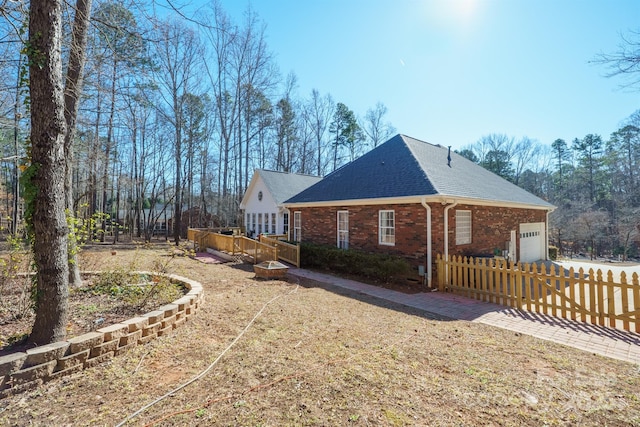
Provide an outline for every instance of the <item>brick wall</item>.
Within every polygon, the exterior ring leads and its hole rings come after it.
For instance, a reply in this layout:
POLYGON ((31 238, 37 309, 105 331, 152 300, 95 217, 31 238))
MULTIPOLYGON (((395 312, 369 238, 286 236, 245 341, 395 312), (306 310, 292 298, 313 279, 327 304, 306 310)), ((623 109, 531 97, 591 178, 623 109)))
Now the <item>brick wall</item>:
POLYGON ((512 229, 516 231, 517 246, 519 249, 519 225, 523 223, 529 223, 546 222, 546 211, 542 210, 521 209, 494 207, 459 205, 449 210, 449 255, 476 256, 480 255, 491 256, 495 248, 505 249, 505 243, 511 239, 510 233, 512 229), (456 209, 468 210, 472 211, 472 243, 468 245, 455 245, 455 213, 456 209))
POLYGON ((337 246, 337 211, 346 209, 349 213, 349 247, 355 249, 371 252, 378 252, 401 255, 412 261, 421 260, 423 265, 426 252, 426 210, 421 205, 411 204, 389 206, 375 205, 340 207, 328 207, 292 209, 301 212, 302 241, 337 246), (382 245, 378 244, 378 211, 389 209, 395 211, 395 226, 396 246, 382 245))
POLYGON ((121 354, 140 344, 144 344, 158 337, 168 335, 194 315, 202 301, 204 293, 200 283, 174 275, 166 275, 172 280, 183 284, 189 291, 185 296, 173 302, 141 316, 63 341, 33 348, 23 352, 18 352, 0 357, 0 399, 35 387, 47 381, 77 372, 94 366, 121 354))
MULTIPOLYGON (((375 205, 296 208, 290 211, 301 211, 302 241, 337 246, 337 211, 346 209, 349 213, 349 248, 372 252, 379 252, 399 255, 404 257, 414 266, 417 275, 417 266, 426 264, 427 239, 426 210, 421 204, 396 204, 394 205, 375 205), (378 214, 379 210, 394 210, 396 242, 395 246, 379 245, 378 240, 378 214)), ((519 223, 546 222, 546 211, 542 210, 521 209, 467 205, 457 205, 449 210, 448 239, 450 255, 492 256, 495 248, 503 249, 510 238, 510 230, 515 230, 518 237, 519 223), (455 238, 456 223, 455 218, 457 209, 472 211, 472 244, 456 245, 455 238)), ((444 252, 444 206, 440 203, 431 203, 433 265, 435 266, 435 256, 444 252)))

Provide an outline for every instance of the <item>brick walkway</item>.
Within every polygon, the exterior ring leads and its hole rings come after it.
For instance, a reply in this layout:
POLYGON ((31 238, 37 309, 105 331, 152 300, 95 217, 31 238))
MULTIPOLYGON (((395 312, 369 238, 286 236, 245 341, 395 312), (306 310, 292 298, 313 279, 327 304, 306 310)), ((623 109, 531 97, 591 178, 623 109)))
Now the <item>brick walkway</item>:
POLYGON ((289 275, 306 278, 330 285, 351 290, 421 310, 438 316, 487 324, 569 346, 603 356, 634 363, 640 364, 640 334, 558 318, 542 314, 520 311, 507 307, 454 295, 449 293, 433 292, 414 294, 407 294, 325 274, 317 273, 302 269, 290 268, 289 275))

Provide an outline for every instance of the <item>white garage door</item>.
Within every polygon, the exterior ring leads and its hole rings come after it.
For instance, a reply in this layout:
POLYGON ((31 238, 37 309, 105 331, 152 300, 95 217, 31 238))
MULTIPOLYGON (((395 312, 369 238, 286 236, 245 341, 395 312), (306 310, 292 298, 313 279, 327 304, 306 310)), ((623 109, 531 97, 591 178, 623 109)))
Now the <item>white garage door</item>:
POLYGON ((546 258, 544 253, 545 249, 545 222, 533 223, 520 224, 520 262, 531 262, 546 258))

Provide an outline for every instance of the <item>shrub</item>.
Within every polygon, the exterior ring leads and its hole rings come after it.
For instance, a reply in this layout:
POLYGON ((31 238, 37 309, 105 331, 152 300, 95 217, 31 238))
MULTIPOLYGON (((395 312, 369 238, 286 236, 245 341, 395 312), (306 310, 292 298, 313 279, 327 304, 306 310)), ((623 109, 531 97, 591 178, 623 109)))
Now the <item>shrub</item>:
POLYGON ((25 245, 21 238, 10 235, 6 238, 6 246, 7 250, 0 259, 0 318, 6 314, 10 319, 20 319, 29 316, 33 310, 35 298, 35 276, 20 274, 22 272, 28 271, 32 263, 32 256, 31 252, 25 250, 25 245))
POLYGON ((553 261, 557 260, 558 256, 558 248, 550 245, 548 251, 548 253, 549 259, 553 261))
POLYGON ((308 243, 301 243, 301 266, 307 268, 313 268, 340 273, 346 273, 386 282, 410 272, 411 268, 407 260, 401 257, 387 254, 371 253, 351 249, 346 250, 331 246, 308 243))

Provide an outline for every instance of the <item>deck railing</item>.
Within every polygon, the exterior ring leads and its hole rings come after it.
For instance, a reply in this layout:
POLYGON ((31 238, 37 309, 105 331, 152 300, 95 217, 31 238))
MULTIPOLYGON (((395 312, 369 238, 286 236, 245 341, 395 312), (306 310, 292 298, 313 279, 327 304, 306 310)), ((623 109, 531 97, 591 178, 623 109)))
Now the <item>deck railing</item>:
POLYGON ((299 268, 300 265, 300 245, 296 245, 280 240, 279 237, 286 237, 286 235, 260 235, 260 241, 264 243, 277 248, 278 259, 285 261, 294 265, 299 268))
POLYGON ((640 286, 638 274, 632 273, 630 283, 627 274, 621 273, 617 282, 612 271, 573 269, 565 269, 558 265, 552 265, 548 268, 545 264, 525 264, 509 262, 505 260, 488 258, 452 257, 445 260, 439 254, 436 261, 438 283, 440 291, 450 291, 467 297, 525 310, 588 323, 640 333, 640 286))
POLYGON ((300 264, 299 246, 290 244, 265 236, 261 236, 261 241, 252 239, 239 235, 227 235, 200 229, 189 229, 187 233, 187 238, 194 243, 199 250, 210 248, 233 255, 243 255, 251 257, 254 263, 259 263, 265 261, 273 261, 281 259, 297 266, 301 265, 300 264))

